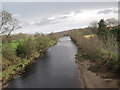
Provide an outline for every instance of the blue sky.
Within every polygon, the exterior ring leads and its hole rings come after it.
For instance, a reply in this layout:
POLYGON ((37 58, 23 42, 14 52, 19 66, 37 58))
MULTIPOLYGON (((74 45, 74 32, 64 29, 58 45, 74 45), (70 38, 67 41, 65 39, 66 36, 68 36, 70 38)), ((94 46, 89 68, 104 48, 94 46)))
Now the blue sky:
POLYGON ((12 13, 13 17, 17 18, 20 22, 20 24, 22 27, 23 28, 14 31, 13 33, 25 33, 32 34, 36 32, 46 33, 57 32, 76 28, 80 28, 88 26, 91 21, 97 21, 101 19, 102 18, 106 19, 109 18, 118 18, 118 12, 117 14, 118 9, 118 5, 117 2, 79 2, 41 2, 3 2, 2 5, 2 9, 6 10, 11 13, 12 13))

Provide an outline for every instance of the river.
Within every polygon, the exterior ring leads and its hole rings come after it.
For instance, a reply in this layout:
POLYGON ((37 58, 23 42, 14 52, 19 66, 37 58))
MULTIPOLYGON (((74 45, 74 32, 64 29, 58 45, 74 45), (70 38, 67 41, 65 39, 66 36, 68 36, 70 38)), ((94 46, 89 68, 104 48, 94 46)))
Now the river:
POLYGON ((79 77, 79 69, 77 68, 77 64, 75 62, 75 55, 77 52, 77 48, 73 42, 71 40, 69 36, 65 36, 65 37, 59 39, 57 44, 48 49, 45 55, 41 58, 39 58, 37 62, 33 64, 26 68, 25 72, 19 77, 11 81, 7 87, 8 88, 80 88, 82 86, 81 81, 79 77))

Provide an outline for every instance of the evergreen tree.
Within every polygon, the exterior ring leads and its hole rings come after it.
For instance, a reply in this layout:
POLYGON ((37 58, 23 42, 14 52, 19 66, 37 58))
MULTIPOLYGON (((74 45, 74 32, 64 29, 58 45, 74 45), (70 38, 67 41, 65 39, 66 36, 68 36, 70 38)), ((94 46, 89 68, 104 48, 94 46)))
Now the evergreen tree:
POLYGON ((105 26, 107 26, 105 21, 104 21, 102 18, 98 24, 98 32, 97 33, 98 37, 102 39, 103 40, 107 40, 107 27, 105 26))

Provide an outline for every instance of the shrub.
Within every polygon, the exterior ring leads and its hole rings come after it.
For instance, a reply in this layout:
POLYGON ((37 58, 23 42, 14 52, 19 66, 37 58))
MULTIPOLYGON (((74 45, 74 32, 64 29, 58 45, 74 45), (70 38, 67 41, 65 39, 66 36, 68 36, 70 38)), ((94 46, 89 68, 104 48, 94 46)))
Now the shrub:
POLYGON ((22 58, 26 58, 29 54, 29 49, 26 47, 20 44, 20 45, 17 46, 16 53, 17 56, 22 58))
POLYGON ((41 53, 41 52, 45 52, 50 46, 50 40, 51 42, 50 38, 47 37, 47 36, 43 36, 41 37, 37 37, 35 40, 37 44, 37 48, 36 46, 38 52, 41 53))
MULTIPOLYGON (((106 70, 107 71, 115 72, 119 70, 120 64, 118 64, 118 45, 116 37, 112 36, 114 35, 109 34, 108 36, 106 34, 108 33, 106 33, 104 38, 108 37, 105 41, 97 36, 97 35, 94 34, 93 36, 91 31, 91 35, 89 32, 89 35, 86 35, 86 32, 82 31, 73 31, 75 32, 71 34, 72 41, 73 40, 74 40, 78 47, 79 48, 84 52, 86 53, 87 58, 93 62, 94 62, 94 66, 91 66, 95 69, 92 71, 97 71, 98 69, 104 71, 106 70), (91 37, 88 37, 89 36, 91 37)), ((78 50, 78 54, 76 56, 77 59, 81 60, 82 55, 80 50, 79 52, 78 50)), ((102 32, 104 32, 103 28, 104 30, 105 26, 103 24, 104 28, 101 27, 100 29, 103 30, 102 32)), ((101 32, 101 31, 100 30, 100 35, 102 35, 101 32)), ((111 31, 106 31, 109 32, 113 32, 111 31)))
POLYGON ((9 60, 13 61, 17 58, 16 57, 14 46, 13 48, 10 44, 3 44, 2 49, 2 55, 9 60))
POLYGON ((107 68, 109 71, 116 72, 116 71, 118 68, 118 57, 115 53, 106 51, 104 50, 102 50, 102 55, 101 59, 102 59, 101 63, 102 65, 107 66, 107 68))
POLYGON ((22 44, 25 48, 26 46, 29 51, 28 59, 30 57, 35 57, 33 56, 36 52, 36 48, 37 44, 34 39, 35 38, 29 38, 22 43, 22 44))

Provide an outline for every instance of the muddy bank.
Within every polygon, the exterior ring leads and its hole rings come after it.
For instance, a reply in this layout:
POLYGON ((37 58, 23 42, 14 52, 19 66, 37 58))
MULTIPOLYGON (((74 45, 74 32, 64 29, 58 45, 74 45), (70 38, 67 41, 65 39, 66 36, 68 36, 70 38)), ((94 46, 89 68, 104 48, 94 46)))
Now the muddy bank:
POLYGON ((81 76, 80 77, 82 80, 84 84, 85 88, 120 88, 119 79, 107 78, 106 79, 101 77, 99 74, 100 73, 95 73, 88 70, 89 66, 90 68, 91 62, 88 60, 84 61, 81 62, 77 61, 76 60, 79 69, 80 69, 81 76))

